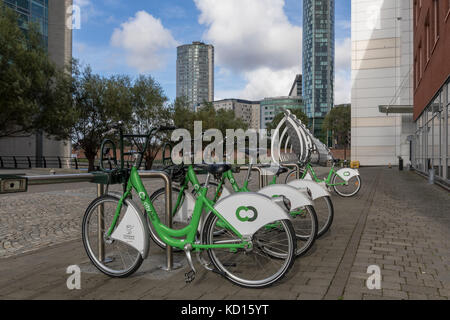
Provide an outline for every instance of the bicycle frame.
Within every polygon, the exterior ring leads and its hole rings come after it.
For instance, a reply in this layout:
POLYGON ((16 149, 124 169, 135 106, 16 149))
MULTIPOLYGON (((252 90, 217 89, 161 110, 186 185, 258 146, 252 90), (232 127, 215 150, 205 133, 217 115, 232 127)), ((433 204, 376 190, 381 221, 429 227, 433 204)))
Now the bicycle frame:
MULTIPOLYGON (((185 179, 193 184, 194 189, 199 191, 196 201, 191 221, 184 229, 173 229, 166 226, 161 222, 157 213, 150 199, 139 175, 136 167, 132 167, 130 175, 127 183, 126 190, 119 202, 115 215, 106 235, 110 237, 116 226, 120 213, 121 208, 125 199, 130 196, 132 191, 136 191, 155 230, 159 237, 167 244, 175 248, 184 249, 187 244, 191 245, 194 250, 199 251, 207 249, 224 248, 235 249, 249 247, 251 244, 243 239, 243 237, 218 211, 214 209, 214 203, 206 197, 207 187, 201 187, 192 166, 189 166, 188 171, 185 179), (217 216, 222 224, 235 233, 240 239, 239 243, 213 244, 208 245, 195 243, 195 240, 202 213, 204 208, 210 211, 217 216)), ((180 198, 180 194, 177 204, 179 204, 180 198)))
POLYGON ((304 179, 308 173, 309 172, 310 172, 314 181, 318 183, 325 182, 327 186, 346 185, 347 182, 339 175, 338 175, 336 169, 335 171, 334 164, 331 168, 326 179, 319 179, 316 174, 312 166, 308 163, 307 163, 304 171, 300 179, 304 179), (334 175, 336 175, 344 181, 345 182, 333 184, 332 185, 331 181, 334 175))

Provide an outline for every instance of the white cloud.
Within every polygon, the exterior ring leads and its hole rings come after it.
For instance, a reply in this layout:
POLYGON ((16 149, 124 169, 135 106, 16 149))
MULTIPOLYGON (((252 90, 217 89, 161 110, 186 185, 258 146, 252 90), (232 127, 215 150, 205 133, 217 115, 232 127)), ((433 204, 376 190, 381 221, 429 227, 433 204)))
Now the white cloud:
POLYGON ((266 97, 287 96, 294 80, 297 73, 299 73, 298 67, 289 68, 276 71, 270 69, 270 68, 265 67, 252 71, 246 72, 244 76, 248 82, 241 94, 242 98, 252 100, 259 100, 266 97))
POLYGON ((200 11, 199 23, 208 27, 203 36, 203 40, 214 45, 215 51, 216 64, 223 69, 227 69, 240 74, 247 80, 247 84, 238 97, 250 99, 259 99, 272 96, 287 95, 296 75, 301 69, 301 60, 302 28, 290 23, 284 11, 285 0, 194 0, 197 7, 200 11))
POLYGON ((75 5, 76 5, 80 7, 84 7, 92 5, 91 0, 74 0, 73 3, 75 5))
POLYGON ((351 43, 351 39, 349 38, 344 38, 346 39, 339 40, 336 42, 335 55, 335 62, 336 70, 340 71, 341 70, 345 70, 350 71, 351 65, 351 50, 352 52, 351 43))
POLYGON ((281 69, 300 64, 301 44, 302 29, 290 23, 283 9, 284 5, 284 0, 200 0, 194 0, 200 12, 199 23, 209 27, 203 36, 204 40, 213 44, 216 49, 216 58, 218 64, 236 71, 242 70, 247 71, 263 67, 269 67, 273 69, 281 69))
POLYGON ((351 103, 351 38, 345 38, 336 42, 335 55, 335 104, 351 103))
POLYGON ((334 100, 335 105, 337 105, 351 102, 351 72, 349 71, 338 71, 335 75, 335 102, 334 100))
POLYGON ((111 39, 111 45, 115 47, 121 48, 125 51, 127 64, 140 72, 144 72, 159 69, 165 65, 165 50, 175 48, 178 44, 172 35, 170 31, 163 26, 160 19, 157 19, 145 11, 138 11, 135 16, 122 24, 120 28, 116 28, 113 33, 111 39))

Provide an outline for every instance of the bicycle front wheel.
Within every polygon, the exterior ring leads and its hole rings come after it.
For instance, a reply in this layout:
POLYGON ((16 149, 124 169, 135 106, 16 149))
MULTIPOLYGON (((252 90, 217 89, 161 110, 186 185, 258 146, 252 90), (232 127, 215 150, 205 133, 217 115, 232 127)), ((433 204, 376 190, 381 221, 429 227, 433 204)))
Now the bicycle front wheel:
MULTIPOLYGON (((112 277, 127 277, 136 271, 142 263, 143 259, 139 251, 125 242, 111 239, 106 239, 106 233, 110 227, 119 203, 119 199, 110 195, 106 195, 95 199, 88 207, 85 213, 82 224, 82 238, 84 247, 91 262, 103 273, 112 277)), ((128 207, 125 200, 121 208, 119 219, 116 224, 118 226, 128 207)))
POLYGON ((333 183, 333 187, 336 193, 341 196, 344 197, 351 197, 357 194, 359 191, 361 187, 361 180, 360 176, 355 176, 353 177, 347 182, 341 178, 337 175, 334 175, 332 182, 333 183))
MULTIPOLYGON (((176 187, 172 187, 172 206, 174 214, 172 220, 172 229, 181 229, 185 227, 189 224, 191 217, 187 217, 182 216, 179 209, 183 206, 185 199, 185 194, 180 194, 181 190, 176 187), (177 204, 178 197, 181 198, 177 204)), ((165 212, 165 188, 161 188, 153 193, 150 197, 150 200, 154 206, 157 213, 159 217, 160 221, 167 225, 167 218, 165 212)), ((147 214, 146 216, 148 225, 150 232, 151 237, 156 244, 162 249, 166 249, 167 245, 163 240, 161 240, 156 231, 147 214)), ((177 248, 173 248, 174 251, 181 251, 177 248)))
MULTIPOLYGON (((281 220, 276 222, 277 226, 268 228, 264 226, 254 234, 251 240, 252 244, 251 248, 232 250, 228 248, 220 248, 208 249, 208 254, 215 268, 226 278, 230 281, 240 286, 248 288, 261 288, 269 286, 282 279, 292 266, 295 259, 296 245, 295 233, 290 220, 281 220)), ((217 216, 210 214, 205 223, 203 238, 205 244, 216 244, 239 243, 242 241, 232 232, 221 225, 217 216)))

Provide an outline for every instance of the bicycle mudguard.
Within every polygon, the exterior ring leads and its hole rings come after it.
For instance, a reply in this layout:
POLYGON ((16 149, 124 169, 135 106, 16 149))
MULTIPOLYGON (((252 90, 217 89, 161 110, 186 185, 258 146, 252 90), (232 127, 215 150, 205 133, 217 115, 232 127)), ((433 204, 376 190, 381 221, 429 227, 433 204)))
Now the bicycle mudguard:
POLYGON ((345 168, 338 170, 336 173, 338 176, 346 181, 349 181, 352 177, 356 176, 360 176, 359 171, 351 168, 345 168))
POLYGON ((311 193, 311 197, 313 201, 314 200, 321 197, 327 196, 331 196, 331 194, 323 187, 319 184, 313 181, 301 179, 297 179, 290 182, 286 185, 288 185, 300 190, 305 190, 309 189, 311 193))
POLYGON ((309 198, 308 194, 299 189, 293 187, 288 185, 278 184, 274 185, 270 185, 265 187, 257 192, 270 197, 279 196, 284 196, 289 200, 291 204, 291 208, 300 208, 308 205, 313 206, 313 201, 309 198))
POLYGON ((195 205, 195 201, 196 201, 193 195, 189 192, 184 192, 184 197, 183 202, 181 206, 174 215, 173 220, 175 222, 188 223, 193 214, 194 209, 195 205))
POLYGON ((280 220, 291 220, 291 217, 286 210, 279 205, 280 198, 271 198, 262 194, 251 192, 243 192, 239 193, 235 193, 219 201, 213 208, 232 225, 242 236, 247 237, 251 236, 264 226, 280 220))
MULTIPOLYGON (((144 260, 148 255, 150 239, 149 238, 149 229, 144 215, 134 201, 127 199, 124 202, 128 208, 119 224, 111 235, 112 239, 126 243, 139 251, 144 260)), ((121 199, 121 195, 114 193, 109 193, 107 194, 120 200, 121 199)))

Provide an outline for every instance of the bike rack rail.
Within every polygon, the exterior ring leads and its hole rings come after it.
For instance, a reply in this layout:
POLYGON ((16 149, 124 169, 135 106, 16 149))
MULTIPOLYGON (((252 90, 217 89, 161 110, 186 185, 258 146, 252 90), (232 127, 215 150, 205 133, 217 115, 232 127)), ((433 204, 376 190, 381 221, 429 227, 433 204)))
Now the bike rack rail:
MULTIPOLYGON (((49 185, 56 184, 75 183, 88 182, 97 184, 97 196, 99 197, 105 194, 104 184, 97 182, 108 177, 106 173, 100 172, 94 173, 55 175, 33 176, 22 176, 27 179, 29 186, 34 185, 49 185)), ((146 179, 159 178, 163 180, 165 185, 165 197, 166 205, 165 203, 166 222, 167 226, 171 228, 172 226, 172 181, 167 173, 159 171, 139 171, 139 174, 142 179, 146 179)), ((162 268, 166 271, 172 271, 174 266, 173 261, 173 252, 172 247, 167 246, 166 253, 166 266, 162 268)), ((99 250, 99 259, 104 260, 104 246, 102 226, 99 224, 99 250)), ((103 208, 99 206, 99 222, 103 214, 103 208)))
POLYGON ((300 179, 300 171, 302 167, 298 164, 294 163, 290 163, 288 164, 283 164, 283 166, 290 168, 296 169, 296 179, 300 179))
MULTIPOLYGON (((257 166, 252 166, 252 171, 257 171, 259 176, 257 177, 259 178, 258 180, 259 190, 268 184, 267 176, 263 174, 263 169, 257 166)), ((248 170, 249 168, 249 166, 240 166, 239 169, 242 170, 248 170)))

